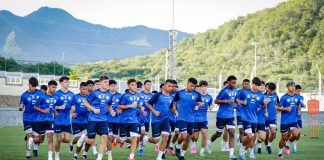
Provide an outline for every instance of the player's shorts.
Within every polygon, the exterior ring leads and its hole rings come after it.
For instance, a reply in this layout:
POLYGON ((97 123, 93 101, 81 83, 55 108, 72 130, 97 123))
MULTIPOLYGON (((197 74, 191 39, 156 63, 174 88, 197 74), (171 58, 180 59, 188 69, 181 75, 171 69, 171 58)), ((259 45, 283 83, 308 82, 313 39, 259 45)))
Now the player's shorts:
POLYGON ((175 131, 176 127, 176 122, 170 121, 169 119, 170 131, 171 133, 175 131))
POLYGON ((194 123, 192 122, 187 122, 182 120, 178 120, 176 123, 177 128, 178 128, 180 133, 189 133, 187 134, 192 135, 193 131, 194 123))
POLYGON ((87 135, 89 139, 94 139, 96 135, 96 134, 101 135, 108 135, 108 126, 107 121, 88 121, 87 130, 87 135))
POLYGON ((247 121, 242 121, 242 123, 245 135, 246 134, 252 133, 255 134, 256 133, 257 125, 256 123, 251 123, 247 121))
POLYGON ((81 136, 82 132, 86 133, 87 127, 87 123, 72 123, 72 131, 74 136, 81 136))
POLYGON ((267 121, 265 122, 266 126, 266 130, 270 129, 271 128, 277 128, 277 124, 276 120, 270 120, 272 121, 267 121))
POLYGON ((70 133, 71 134, 72 133, 71 129, 71 125, 55 125, 54 123, 54 132, 57 133, 62 133, 62 132, 66 133, 70 133))
POLYGON ((152 125, 152 137, 154 138, 158 138, 162 135, 160 134, 165 135, 165 134, 169 135, 170 133, 170 126, 168 118, 165 119, 161 121, 150 124, 152 125))
POLYGON ((241 117, 242 116, 236 116, 237 127, 239 128, 243 128, 241 117))
POLYGON ((120 133, 119 132, 121 140, 126 140, 126 139, 128 135, 131 137, 137 137, 139 132, 139 124, 137 123, 119 123, 120 133))
POLYGON ((119 124, 120 123, 113 122, 109 122, 108 125, 109 129, 109 133, 107 134, 114 136, 112 137, 117 137, 118 136, 119 124))
POLYGON ((297 124, 298 128, 302 128, 302 120, 297 120, 297 124))
POLYGON ((145 122, 141 122, 141 130, 145 130, 145 134, 148 134, 149 130, 149 123, 145 122))
POLYGON ((29 121, 23 121, 23 124, 25 133, 32 133, 33 132, 33 128, 32 130, 33 126, 33 122, 29 121))
POLYGON ((54 128, 53 121, 42 121, 40 122, 36 122, 32 124, 33 132, 34 135, 43 135, 48 133, 52 133, 54 132, 54 128))
POLYGON ((290 130, 292 130, 296 128, 297 128, 297 122, 290 124, 282 124, 280 125, 281 131, 281 133, 286 133, 290 130))
POLYGON ((193 132, 198 132, 202 130, 200 129, 208 129, 208 122, 206 121, 202 122, 194 122, 194 127, 193 132))
POLYGON ((231 129, 235 129, 234 118, 217 118, 216 125, 216 131, 219 132, 223 132, 226 125, 227 129, 233 128, 231 129))
POLYGON ((257 124, 257 131, 265 131, 266 127, 266 125, 264 124, 257 124))

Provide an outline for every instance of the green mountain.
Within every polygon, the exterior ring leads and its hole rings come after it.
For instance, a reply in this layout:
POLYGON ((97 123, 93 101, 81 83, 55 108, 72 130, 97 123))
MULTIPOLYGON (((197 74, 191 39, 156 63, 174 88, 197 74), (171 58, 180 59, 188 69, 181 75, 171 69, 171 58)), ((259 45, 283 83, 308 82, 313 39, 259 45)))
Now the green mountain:
MULTIPOLYGON (((315 90, 317 87, 318 77, 317 64, 322 74, 324 73, 324 0, 291 0, 284 2, 273 8, 265 9, 255 13, 227 22, 215 29, 211 29, 204 33, 197 34, 194 38, 181 40, 177 46, 177 57, 178 67, 182 70, 177 74, 177 79, 183 82, 190 77, 194 77, 207 80, 214 86, 218 83, 218 79, 222 66, 224 66, 223 77, 230 75, 236 75, 240 81, 244 78, 251 78, 252 69, 254 64, 254 46, 250 43, 254 41, 258 42, 257 51, 257 75, 267 81, 273 81, 293 79, 299 83, 306 85, 307 90, 315 90)), ((97 77, 105 73, 111 77, 126 79, 130 77, 134 77, 141 80, 148 78, 152 79, 165 67, 165 50, 161 50, 147 56, 140 56, 123 60, 114 60, 103 62, 91 63, 73 66, 72 69, 78 75, 88 74, 93 77, 97 77)), ((159 77, 164 80, 164 70, 159 77)))

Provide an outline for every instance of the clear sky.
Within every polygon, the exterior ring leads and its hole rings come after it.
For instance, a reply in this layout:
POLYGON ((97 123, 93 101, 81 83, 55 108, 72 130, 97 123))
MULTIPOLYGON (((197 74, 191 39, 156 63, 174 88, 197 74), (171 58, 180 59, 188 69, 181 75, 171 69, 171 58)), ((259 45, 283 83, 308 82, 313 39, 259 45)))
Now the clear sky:
MULTIPOLYGON (((163 29, 167 30, 172 28, 172 0, 0 0, 0 10, 8 10, 19 16, 24 16, 34 11, 43 6, 61 8, 67 11, 75 17, 96 24, 101 24, 105 26, 118 28, 122 27, 140 25, 145 25, 149 27, 163 29)), ((191 33, 203 32, 208 29, 215 28, 223 23, 239 16, 243 16, 249 13, 253 13, 261 9, 273 7, 286 0, 175 0, 175 29, 191 33)))

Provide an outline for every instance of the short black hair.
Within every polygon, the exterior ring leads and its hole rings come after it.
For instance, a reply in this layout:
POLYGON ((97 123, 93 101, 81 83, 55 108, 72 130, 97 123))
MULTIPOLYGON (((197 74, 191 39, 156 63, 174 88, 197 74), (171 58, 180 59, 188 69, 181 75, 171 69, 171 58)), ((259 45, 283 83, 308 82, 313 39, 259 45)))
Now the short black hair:
POLYGON ((160 88, 161 90, 164 85, 164 83, 163 83, 161 85, 160 83, 160 88))
POLYGON ((86 83, 88 85, 92 84, 93 86, 94 84, 95 83, 91 80, 87 80, 86 83))
POLYGON ((134 79, 132 78, 128 80, 127 83, 128 85, 134 82, 138 82, 134 79))
POLYGON ((151 92, 153 93, 154 94, 158 93, 159 92, 155 90, 151 92))
POLYGON ((255 77, 252 79, 252 83, 258 86, 261 86, 262 85, 262 81, 259 77, 255 77))
POLYGON ((297 85, 296 84, 295 89, 302 89, 301 85, 297 85))
POLYGON ((266 87, 270 84, 269 83, 270 82, 265 83, 265 87, 266 87))
POLYGON ((204 85, 204 86, 208 86, 208 82, 204 80, 201 80, 199 83, 199 85, 200 87, 204 85))
POLYGON ((268 84, 268 88, 271 90, 276 90, 276 84, 272 82, 271 82, 269 83, 268 84))
POLYGON ((237 80, 237 78, 235 76, 232 75, 228 76, 227 81, 228 82, 230 82, 232 80, 237 80))
POLYGON ((48 86, 54 85, 55 86, 59 85, 58 84, 55 80, 51 80, 48 82, 48 86))
POLYGON ((129 90, 129 89, 125 89, 125 93, 130 91, 129 90))
POLYGON ((87 83, 85 82, 81 82, 80 84, 80 88, 83 87, 87 87, 87 83))
POLYGON ((265 84, 265 82, 263 80, 261 81, 264 86, 265 84))
POLYGON ((243 83, 246 82, 250 83, 250 80, 249 79, 245 79, 244 78, 243 83))
POLYGON ((63 82, 65 80, 69 81, 70 79, 70 78, 66 76, 62 76, 61 78, 60 76, 59 82, 63 82))
POLYGON ((113 79, 109 80, 109 85, 115 84, 116 86, 117 84, 118 83, 114 80, 113 79))
POLYGON ((100 76, 99 81, 105 80, 109 80, 109 77, 104 75, 105 76, 100 76))
POLYGON ((172 82, 170 83, 177 85, 177 81, 176 80, 172 80, 172 82))
POLYGON ((144 82, 144 86, 146 83, 150 83, 148 82, 152 83, 152 81, 150 80, 145 80, 144 82))
POLYGON ((228 82, 229 81, 224 81, 223 83, 224 87, 228 82))
POLYGON ((94 84, 97 83, 101 82, 98 80, 94 80, 94 84))
POLYGON ((195 85, 197 85, 198 82, 196 78, 195 78, 192 77, 188 79, 188 82, 190 82, 194 84, 195 85))
POLYGON ((169 83, 173 84, 173 80, 169 79, 167 79, 164 84, 169 83))
POLYGON ((29 80, 29 84, 33 87, 37 87, 38 85, 38 79, 34 77, 31 77, 29 80))
POLYGON ((42 90, 47 91, 48 87, 45 85, 41 85, 40 88, 42 90))
POLYGON ((139 81, 137 81, 137 88, 142 88, 143 87, 143 83, 139 81))

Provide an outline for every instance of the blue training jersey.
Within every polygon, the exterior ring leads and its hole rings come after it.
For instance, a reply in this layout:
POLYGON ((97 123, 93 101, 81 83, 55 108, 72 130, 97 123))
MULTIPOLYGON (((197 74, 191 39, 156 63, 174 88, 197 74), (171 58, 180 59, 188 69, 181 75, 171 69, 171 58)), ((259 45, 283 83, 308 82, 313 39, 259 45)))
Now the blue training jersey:
POLYGON ((93 107, 97 109, 100 109, 100 113, 99 114, 95 114, 91 109, 88 116, 88 121, 107 121, 107 119, 108 105, 112 103, 112 96, 110 92, 109 91, 103 92, 99 89, 97 89, 90 94, 87 99, 88 103, 93 107))
POLYGON ((197 102, 201 102, 201 97, 200 93, 199 93, 194 90, 190 92, 188 92, 184 90, 181 90, 177 92, 173 100, 179 103, 179 109, 178 114, 177 121, 181 120, 187 122, 194 122, 195 112, 195 110, 194 109, 197 103, 197 102))
MULTIPOLYGON (((259 105, 257 109, 257 124, 265 124, 265 120, 266 118, 265 113, 265 109, 261 108, 264 106, 260 104, 259 105)), ((263 95, 261 91, 260 93, 262 94, 264 100, 265 97, 264 94, 263 95)))
POLYGON ((152 97, 148 102, 148 104, 152 105, 155 110, 161 113, 160 114, 159 116, 155 116, 152 112, 152 123, 159 122, 169 118, 170 106, 172 102, 173 98, 171 95, 166 95, 161 92, 159 92, 152 96, 152 97))
POLYGON ((270 100, 268 104, 267 105, 268 117, 266 117, 266 121, 270 121, 275 120, 277 119, 276 106, 277 105, 279 104, 279 99, 276 93, 272 93, 274 94, 264 94, 265 98, 265 99, 269 99, 270 100))
MULTIPOLYGON (((129 108, 124 110, 123 110, 120 115, 120 123, 139 123, 139 121, 138 116, 139 112, 138 108, 129 108)), ((130 105, 134 103, 138 106, 140 102, 140 95, 139 93, 135 93, 133 94, 129 92, 126 92, 126 93, 122 95, 119 105, 130 105)))
POLYGON ((203 106, 198 109, 195 116, 195 122, 203 122, 208 121, 207 118, 207 112, 209 108, 209 106, 211 106, 213 102, 212 96, 208 94, 204 95, 201 95, 201 101, 202 99, 203 106))
MULTIPOLYGON (((170 111, 169 110, 168 115, 169 121, 174 122, 176 122, 176 117, 174 113, 170 111)), ((169 94, 172 96, 173 99, 175 96, 176 92, 172 93, 169 94)), ((170 107, 170 108, 173 107, 173 103, 170 107)), ((177 106, 177 103, 176 104, 177 106)), ((176 108, 177 110, 177 107, 176 108)))
POLYGON ((73 100, 74 94, 73 92, 69 91, 68 90, 65 94, 61 89, 54 94, 59 98, 58 100, 55 107, 59 106, 63 106, 61 105, 65 104, 65 109, 61 110, 57 109, 58 115, 54 117, 54 124, 57 125, 67 125, 71 124, 71 121, 70 112, 73 100))
POLYGON ((281 114, 281 124, 292 124, 297 122, 297 105, 299 105, 299 96, 297 94, 291 95, 286 94, 282 96, 279 103, 279 107, 288 108, 288 107, 292 107, 292 110, 290 112, 286 111, 282 111, 281 114))
POLYGON ((303 107, 304 101, 304 97, 300 95, 299 96, 299 100, 300 110, 300 114, 299 116, 297 111, 297 120, 302 120, 301 113, 301 108, 303 107))
POLYGON ((73 104, 75 108, 74 113, 76 113, 76 117, 74 118, 72 118, 72 123, 78 123, 83 124, 88 122, 88 110, 84 105, 84 100, 86 100, 88 96, 87 95, 83 96, 80 94, 76 94, 74 97, 73 101, 72 105, 73 104))
POLYGON ((48 108, 50 109, 50 112, 45 114, 45 113, 38 112, 37 120, 36 120, 37 122, 50 121, 54 121, 54 107, 55 107, 57 102, 59 98, 55 95, 49 96, 51 95, 46 94, 42 94, 36 103, 35 107, 36 106, 40 108, 40 109, 45 110, 48 108))
POLYGON ((28 91, 25 91, 21 96, 19 104, 23 104, 25 108, 23 114, 23 121, 25 121, 36 122, 38 114, 38 111, 35 110, 34 107, 36 103, 40 97, 41 95, 42 97, 42 92, 39 90, 37 89, 32 93, 28 91))
POLYGON ((247 121, 251 123, 257 123, 257 110, 259 106, 263 106, 264 104, 264 97, 262 93, 260 92, 254 92, 250 89, 246 90, 244 90, 244 92, 239 95, 238 98, 239 100, 244 101, 246 100, 247 104, 242 106, 242 110, 241 117, 242 121, 247 121))
POLYGON ((219 104, 219 108, 217 114, 217 118, 233 118, 234 116, 234 102, 237 92, 237 88, 234 88, 232 89, 227 86, 221 90, 216 98, 216 100, 230 100, 234 101, 230 104, 224 104, 226 103, 219 104))
POLYGON ((120 114, 117 114, 118 107, 120 101, 122 96, 123 95, 117 92, 116 93, 112 95, 112 102, 111 104, 112 108, 116 113, 116 114, 113 118, 113 116, 110 116, 112 115, 108 113, 108 122, 119 123, 120 121, 120 114))
POLYGON ((146 104, 151 98, 154 95, 151 93, 146 93, 143 91, 141 91, 140 96, 140 105, 144 107, 147 114, 146 116, 145 116, 141 114, 141 120, 146 123, 149 123, 150 117, 151 112, 150 111, 147 107, 146 104))
MULTIPOLYGON (((241 116, 242 108, 242 104, 240 105, 236 104, 236 116, 241 116)), ((236 96, 235 100, 236 100, 238 96, 242 93, 243 93, 243 91, 245 90, 242 89, 238 90, 236 96)))

